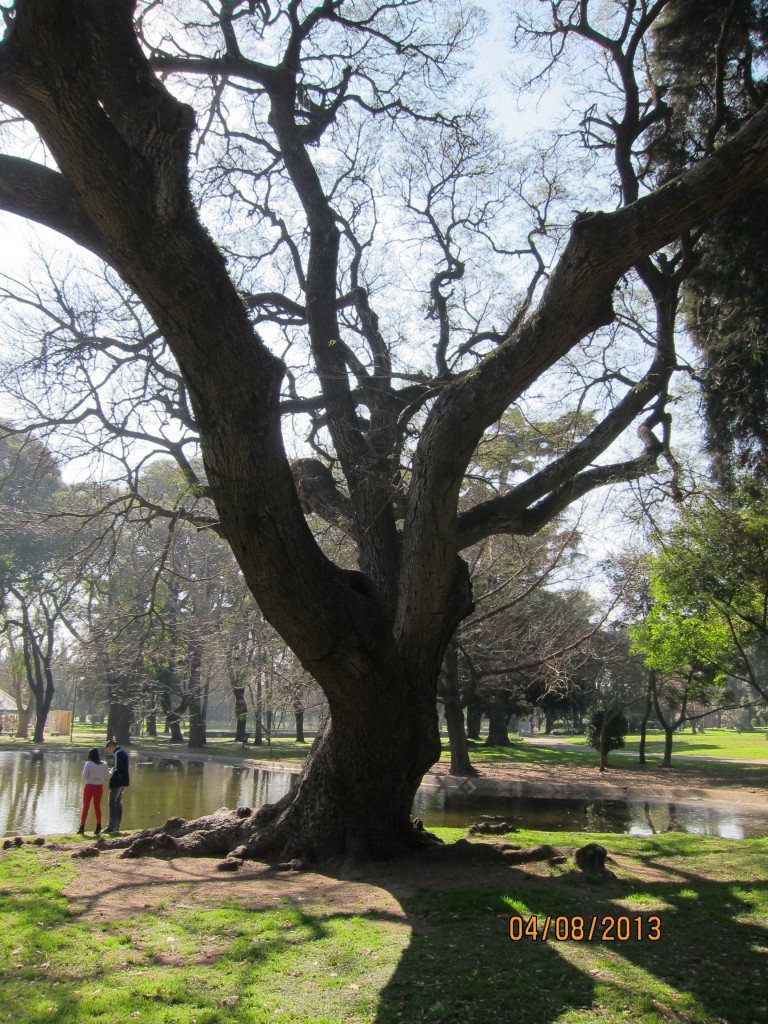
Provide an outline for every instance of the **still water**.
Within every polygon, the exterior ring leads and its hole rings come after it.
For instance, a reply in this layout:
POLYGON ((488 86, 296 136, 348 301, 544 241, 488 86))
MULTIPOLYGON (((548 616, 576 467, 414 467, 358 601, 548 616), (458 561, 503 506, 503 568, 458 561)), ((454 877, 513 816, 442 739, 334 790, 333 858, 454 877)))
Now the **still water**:
MULTIPOLYGON (((425 786, 417 794, 412 812, 428 826, 465 826, 484 817, 503 819, 520 827, 547 830, 611 832, 644 835, 673 830, 731 838, 768 837, 768 816, 697 805, 585 800, 564 800, 473 796, 425 786)), ((131 784, 124 794, 123 829, 155 828, 173 815, 192 819, 221 807, 256 806, 279 799, 297 777, 286 771, 267 771, 249 766, 141 754, 130 759, 131 784)), ((82 792, 81 773, 86 754, 55 751, 0 752, 0 836, 73 833, 78 827, 82 792)), ((91 810, 87 829, 92 830, 95 819, 91 810)), ((106 792, 103 803, 103 819, 106 823, 106 792)))

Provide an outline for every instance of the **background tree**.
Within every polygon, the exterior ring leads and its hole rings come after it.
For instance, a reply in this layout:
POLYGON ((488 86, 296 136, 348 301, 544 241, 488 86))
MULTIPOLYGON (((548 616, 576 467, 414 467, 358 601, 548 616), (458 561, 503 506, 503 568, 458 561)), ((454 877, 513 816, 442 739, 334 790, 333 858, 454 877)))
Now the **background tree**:
POLYGON ((592 747, 598 751, 600 756, 599 769, 603 773, 607 768, 608 756, 611 750, 624 748, 625 742, 625 737, 628 730, 628 722, 621 708, 612 704, 602 707, 597 707, 592 710, 587 718, 586 729, 587 740, 592 747))
MULTIPOLYGON (((57 466, 45 446, 30 438, 16 435, 5 425, 0 424, 0 623, 8 638, 14 668, 23 665, 27 688, 34 700, 34 741, 43 743, 45 726, 55 690, 53 667, 60 631, 65 621, 64 612, 71 599, 75 584, 66 566, 65 550, 73 538, 58 515, 58 499, 63 489, 57 466)), ((23 695, 18 689, 19 727, 23 731, 29 716, 23 695)))
POLYGON ((747 487, 731 493, 714 490, 701 494, 696 502, 682 512, 659 554, 650 559, 651 594, 654 602, 645 624, 636 630, 636 646, 654 660, 649 662, 665 672, 686 662, 707 666, 746 682, 761 700, 768 699, 768 689, 763 675, 761 649, 768 634, 768 564, 766 556, 768 533, 768 509, 762 495, 747 487))
MULTIPOLYGON (((177 364, 177 384, 199 432, 206 477, 199 480, 260 608, 328 696, 331 718, 290 795, 247 819, 231 815, 214 834, 194 825, 190 847, 280 858, 379 855, 423 838, 409 824, 413 793, 440 750, 434 691, 447 643, 472 606, 467 568, 459 553, 495 533, 533 534, 594 488, 651 473, 669 446, 666 400, 675 363, 673 328, 680 278, 688 264, 687 234, 765 181, 768 165, 765 111, 679 178, 658 189, 646 172, 650 130, 666 116, 648 60, 651 28, 664 3, 602 6, 551 3, 547 30, 526 26, 526 36, 558 49, 576 39, 597 49, 618 89, 589 121, 588 142, 613 159, 620 200, 603 191, 611 211, 581 215, 564 231, 572 201, 551 178, 524 173, 490 140, 480 108, 460 109, 468 90, 459 58, 475 27, 464 5, 392 3, 367 9, 328 0, 315 6, 294 0, 255 6, 246 2, 110 4, 89 0, 16 0, 7 12, 0 54, 0 94, 21 142, 40 139, 47 162, 10 152, 0 158, 0 207, 64 233, 110 265, 136 295, 177 364), (588 377, 578 359, 569 398, 575 411, 589 398, 596 425, 502 495, 458 511, 466 469, 483 434, 538 383, 561 381, 555 365, 596 336, 600 354, 619 354, 588 377), (620 358, 612 300, 616 283, 628 274, 647 290, 655 320, 644 365, 620 358), (360 570, 348 571, 325 556, 306 524, 307 506, 341 525, 357 544, 360 570), (289 465, 281 417, 303 415, 316 458, 289 465), (614 459, 614 442, 635 423, 639 442, 614 459), (515 228, 504 216, 516 194, 528 220, 515 228), (392 267, 396 296, 387 305, 383 284, 392 267), (514 280, 523 287, 495 289, 496 280, 514 280), (418 261, 395 258, 418 245, 418 261), (413 294, 401 267, 413 268, 413 294), (405 230, 391 229, 398 210, 405 230)), ((76 338, 65 323, 66 346, 98 354, 106 339, 76 338)))
MULTIPOLYGON (((731 486, 741 470, 765 476, 768 433, 767 381, 765 376, 768 311, 763 283, 768 255, 763 224, 768 208, 768 189, 763 185, 713 220, 697 243, 696 261, 683 285, 685 324, 703 357, 702 379, 708 446, 715 472, 720 481, 731 486)), ((766 104, 766 85, 758 69, 765 58, 768 35, 768 14, 764 4, 749 0, 670 0, 655 27, 654 57, 664 89, 670 129, 659 130, 653 157, 663 179, 677 175, 730 136, 755 112, 766 104)))

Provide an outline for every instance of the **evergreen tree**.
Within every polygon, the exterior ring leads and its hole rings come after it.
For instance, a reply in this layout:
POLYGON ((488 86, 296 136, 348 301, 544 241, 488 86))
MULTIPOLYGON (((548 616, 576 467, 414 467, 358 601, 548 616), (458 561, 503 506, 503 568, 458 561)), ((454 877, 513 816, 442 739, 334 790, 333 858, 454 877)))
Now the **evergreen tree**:
MULTIPOLYGON (((715 474, 722 483, 732 485, 735 468, 763 477, 768 471, 768 302, 764 284, 768 267, 768 242, 764 227, 768 213, 768 188, 763 185, 715 219, 699 242, 697 262, 683 286, 686 325, 702 356, 702 383, 707 424, 707 443, 715 474)), ((662 179, 673 177, 711 151, 765 104, 764 60, 768 41, 768 4, 760 0, 672 0, 656 30, 655 58, 665 85, 669 117, 659 130, 655 154, 662 179)))

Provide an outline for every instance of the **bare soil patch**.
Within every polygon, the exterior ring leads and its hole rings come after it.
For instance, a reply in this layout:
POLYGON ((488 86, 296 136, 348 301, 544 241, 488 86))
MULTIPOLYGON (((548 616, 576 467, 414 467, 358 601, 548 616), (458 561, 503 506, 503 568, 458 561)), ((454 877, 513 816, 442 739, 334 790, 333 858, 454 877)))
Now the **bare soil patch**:
MULTIPOLYGON (((385 914, 389 920, 408 919, 402 905, 414 891, 428 889, 439 891, 467 887, 519 891, 531 877, 548 877, 553 860, 539 860, 521 865, 504 864, 495 855, 497 843, 472 843, 475 853, 478 846, 485 847, 489 855, 480 872, 469 868, 474 854, 466 851, 444 856, 421 853, 394 863, 368 865, 352 878, 312 871, 279 871, 257 862, 248 862, 235 874, 218 872, 215 859, 197 858, 119 860, 119 851, 105 850, 96 857, 77 861, 77 873, 64 891, 72 909, 89 920, 119 922, 138 915, 161 916, 166 909, 206 909, 232 900, 245 909, 269 909, 285 899, 309 912, 319 909, 345 915, 363 915, 372 911, 385 914)), ((632 878, 650 883, 670 880, 671 865, 652 865, 617 854, 610 856, 608 867, 620 878, 632 878)), ((40 852, 42 856, 62 858, 79 847, 60 845, 40 852)), ((570 860, 574 847, 564 846, 552 851, 570 860)), ((549 881, 558 885, 557 876, 549 876, 549 881)))

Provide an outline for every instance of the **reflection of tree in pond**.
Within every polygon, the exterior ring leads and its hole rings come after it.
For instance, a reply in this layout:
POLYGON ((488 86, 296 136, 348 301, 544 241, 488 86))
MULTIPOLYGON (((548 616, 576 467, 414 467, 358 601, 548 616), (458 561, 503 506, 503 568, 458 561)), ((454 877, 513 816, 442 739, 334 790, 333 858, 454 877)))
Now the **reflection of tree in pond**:
POLYGON ((236 807, 241 805, 241 796, 242 785, 250 773, 250 766, 232 766, 231 774, 226 777, 223 787, 224 801, 224 806, 231 807, 236 807))
POLYGON ((668 823, 664 831, 667 832, 677 831, 682 832, 688 831, 680 822, 678 818, 676 805, 670 802, 667 807, 669 818, 668 823))
POLYGON ((195 805, 204 808, 203 813, 209 813, 221 806, 220 796, 214 784, 206 785, 205 771, 206 763, 198 761, 185 761, 184 766, 184 783, 186 795, 195 805))
POLYGON ((585 827, 587 831, 605 831, 625 833, 629 831, 632 816, 629 805, 624 801, 604 801, 598 800, 585 803, 585 827))
POLYGON ((29 759, 31 765, 38 765, 40 770, 33 772, 16 771, 13 758, 4 759, 0 768, 0 803, 3 813, 3 819, 7 821, 20 821, 31 814, 35 814, 42 794, 46 787, 46 778, 45 763, 41 752, 35 751, 29 759))
POLYGON ((645 821, 647 826, 650 830, 653 835, 657 834, 657 830, 654 825, 650 813, 650 804, 646 801, 643 806, 643 810, 645 821))

